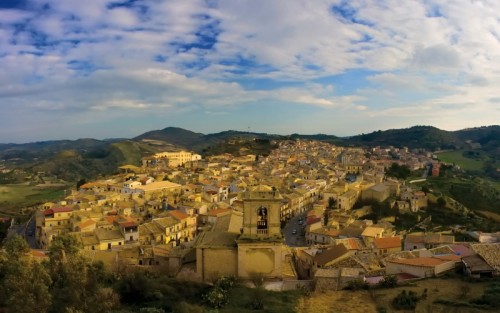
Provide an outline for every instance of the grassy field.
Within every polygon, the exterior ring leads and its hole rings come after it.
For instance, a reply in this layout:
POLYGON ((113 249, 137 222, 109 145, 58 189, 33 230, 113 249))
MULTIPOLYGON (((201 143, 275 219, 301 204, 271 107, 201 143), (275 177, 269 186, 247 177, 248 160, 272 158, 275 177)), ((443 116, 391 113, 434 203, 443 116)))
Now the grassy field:
POLYGON ((490 158, 485 155, 481 155, 476 158, 468 158, 463 155, 464 150, 458 150, 456 151, 451 151, 439 153, 437 155, 438 159, 444 162, 449 163, 454 163, 461 167, 463 170, 478 171, 483 170, 485 161, 486 161, 490 158))
POLYGON ((460 302, 468 302, 473 299, 478 298, 483 294, 484 290, 488 283, 484 282, 480 283, 466 283, 457 278, 452 278, 444 279, 437 278, 418 281, 410 286, 402 286, 392 289, 375 289, 371 291, 374 300, 378 308, 383 308, 388 312, 407 312, 405 311, 397 311, 393 309, 391 303, 394 298, 403 290, 416 292, 418 296, 422 295, 425 289, 427 289, 427 298, 419 301, 414 313, 425 313, 429 312, 438 313, 446 313, 451 312, 455 313, 466 312, 472 313, 487 312, 491 311, 475 309, 464 307, 452 307, 434 303, 438 299, 460 302), (462 288, 465 284, 469 286, 469 292, 464 296, 462 288))
POLYGON ((33 205, 37 203, 61 199, 64 195, 64 188, 60 187, 54 188, 36 189, 35 187, 24 184, 18 184, 14 185, 0 185, 0 211, 5 213, 17 215, 21 207, 33 205))
POLYGON ((33 186, 29 186, 24 184, 20 184, 18 185, 0 185, 0 202, 4 202, 15 203, 23 202, 27 200, 27 197, 36 195, 41 192, 38 190, 34 190, 33 186))

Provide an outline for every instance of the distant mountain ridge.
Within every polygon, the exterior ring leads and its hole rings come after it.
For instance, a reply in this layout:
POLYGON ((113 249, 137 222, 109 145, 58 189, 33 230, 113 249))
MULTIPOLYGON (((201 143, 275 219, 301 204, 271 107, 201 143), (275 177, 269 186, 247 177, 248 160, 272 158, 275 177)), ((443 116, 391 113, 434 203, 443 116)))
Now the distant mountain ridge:
POLYGON ((424 148, 429 150, 444 149, 466 149, 472 147, 472 143, 479 144, 483 150, 500 158, 500 126, 496 125, 452 131, 446 131, 430 126, 416 126, 404 129, 393 129, 343 138, 326 134, 306 135, 294 134, 287 136, 271 134, 230 130, 211 134, 203 134, 176 127, 167 127, 163 129, 149 131, 131 139, 110 139, 106 140, 86 139, 49 141, 20 144, 0 144, 0 158, 14 165, 29 171, 51 173, 69 180, 113 174, 121 164, 139 164, 143 156, 175 147, 191 150, 201 154, 238 153, 240 150, 263 154, 268 154, 271 148, 270 140, 295 140, 299 139, 323 141, 342 146, 390 146, 416 148, 424 148), (240 144, 229 143, 231 139, 239 139, 240 144), (252 144, 254 138, 260 139, 256 144, 252 144))

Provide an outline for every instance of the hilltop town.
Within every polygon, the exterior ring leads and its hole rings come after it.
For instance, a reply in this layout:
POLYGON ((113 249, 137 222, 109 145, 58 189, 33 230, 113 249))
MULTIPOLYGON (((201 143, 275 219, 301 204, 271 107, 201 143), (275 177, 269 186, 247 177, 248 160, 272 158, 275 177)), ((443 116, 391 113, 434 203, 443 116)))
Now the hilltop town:
POLYGON ((463 225, 433 225, 429 210, 441 210, 446 215, 472 213, 450 198, 438 197, 419 185, 428 175, 439 176, 440 165, 430 152, 420 149, 338 147, 327 143, 305 140, 277 142, 278 147, 267 156, 245 154, 243 150, 238 157, 226 154, 203 158, 198 154, 183 150, 158 153, 142 158, 141 166, 127 165, 120 167, 122 174, 84 183, 58 203, 45 203, 35 214, 36 225, 30 233, 42 259, 56 236, 68 234, 76 238, 82 252, 94 261, 100 260, 110 269, 131 267, 163 272, 169 275, 203 281, 212 281, 225 275, 249 279, 258 276, 279 286, 282 291, 303 281, 319 290, 338 290, 348 287, 354 280, 376 285, 387 275, 394 275, 400 281, 439 276, 462 266, 465 274, 475 277, 493 277, 500 273, 500 233, 488 233, 479 228, 469 229, 463 225), (387 171, 395 164, 420 174, 420 178, 410 182, 390 176, 387 171), (456 239, 455 235, 476 237, 476 242, 464 242, 456 239), (404 217, 415 217, 414 223, 405 224, 404 217))

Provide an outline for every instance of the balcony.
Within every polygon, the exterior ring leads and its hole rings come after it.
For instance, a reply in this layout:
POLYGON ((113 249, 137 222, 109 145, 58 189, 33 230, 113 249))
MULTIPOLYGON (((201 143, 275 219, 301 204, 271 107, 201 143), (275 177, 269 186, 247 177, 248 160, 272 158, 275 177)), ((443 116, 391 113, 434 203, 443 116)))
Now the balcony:
POLYGON ((257 229, 257 234, 260 235, 267 235, 268 233, 268 229, 257 229))

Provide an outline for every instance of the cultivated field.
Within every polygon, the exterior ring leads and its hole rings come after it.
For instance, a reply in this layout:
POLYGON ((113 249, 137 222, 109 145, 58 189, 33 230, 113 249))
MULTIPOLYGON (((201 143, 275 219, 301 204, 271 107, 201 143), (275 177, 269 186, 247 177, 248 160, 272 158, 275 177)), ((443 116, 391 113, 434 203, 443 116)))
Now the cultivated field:
POLYGON ((464 170, 479 171, 483 170, 484 162, 490 158, 484 155, 478 158, 468 158, 464 156, 462 149, 457 151, 450 151, 439 153, 437 155, 438 159, 444 162, 449 163, 454 163, 461 167, 464 170))
POLYGON ((19 212, 19 208, 32 205, 38 203, 60 199, 64 196, 64 190, 61 186, 50 188, 37 188, 37 187, 24 184, 18 184, 14 185, 0 185, 0 212, 17 215, 19 212))

